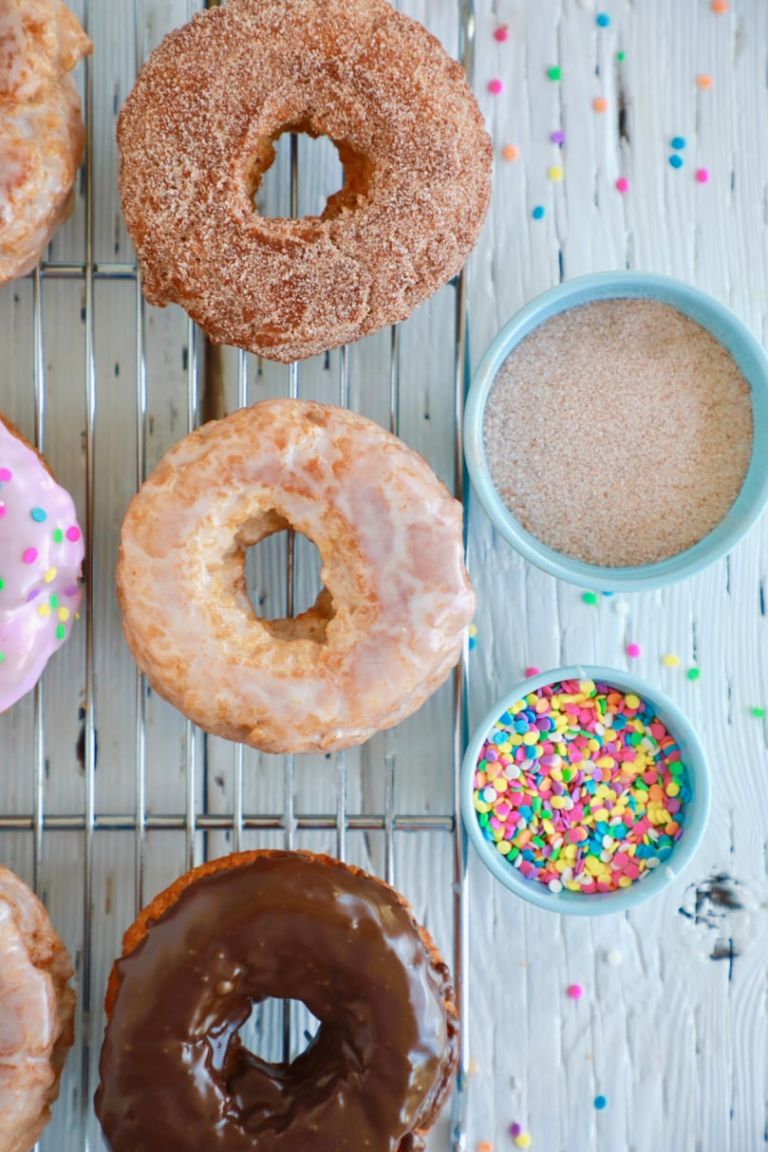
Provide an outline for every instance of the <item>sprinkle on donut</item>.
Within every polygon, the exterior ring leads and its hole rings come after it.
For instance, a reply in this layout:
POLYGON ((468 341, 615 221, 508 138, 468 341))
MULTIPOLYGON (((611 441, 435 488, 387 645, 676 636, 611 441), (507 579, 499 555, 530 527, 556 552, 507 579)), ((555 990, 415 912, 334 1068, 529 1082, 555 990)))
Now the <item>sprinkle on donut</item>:
POLYGON ((81 594, 78 582, 84 554, 82 537, 71 496, 54 481, 41 457, 0 419, 0 713, 6 710, 35 685, 51 655, 66 641, 80 604, 81 594))

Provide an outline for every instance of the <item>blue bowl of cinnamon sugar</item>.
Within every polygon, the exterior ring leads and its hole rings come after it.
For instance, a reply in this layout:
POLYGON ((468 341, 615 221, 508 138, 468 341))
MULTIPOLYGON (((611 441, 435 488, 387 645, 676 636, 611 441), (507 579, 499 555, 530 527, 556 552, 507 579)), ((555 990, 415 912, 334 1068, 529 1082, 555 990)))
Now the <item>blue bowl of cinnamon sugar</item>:
POLYGON ((760 516, 768 501, 768 356, 746 326, 717 300, 683 282, 647 273, 607 272, 570 280, 532 301, 504 326, 483 357, 469 391, 465 416, 465 452, 473 489, 499 533, 526 558, 550 574, 586 588, 631 591, 655 588, 692 576, 728 553, 760 516))

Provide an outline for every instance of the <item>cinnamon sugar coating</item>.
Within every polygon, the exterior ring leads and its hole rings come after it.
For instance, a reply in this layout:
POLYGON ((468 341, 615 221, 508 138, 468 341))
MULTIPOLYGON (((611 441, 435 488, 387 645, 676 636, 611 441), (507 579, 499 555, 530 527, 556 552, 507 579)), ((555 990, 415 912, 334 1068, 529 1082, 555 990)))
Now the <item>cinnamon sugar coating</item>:
POLYGON ((459 271, 476 241, 491 197, 492 146, 462 69, 422 25, 396 12, 385 0, 231 0, 225 8, 210 9, 164 39, 145 66, 119 117, 123 211, 142 266, 144 292, 152 304, 180 303, 214 341, 234 344, 272 359, 286 361, 310 356, 402 319, 459 271), (344 188, 330 198, 321 216, 295 220, 261 218, 252 198, 274 155, 273 141, 288 129, 333 139, 345 169, 344 188))

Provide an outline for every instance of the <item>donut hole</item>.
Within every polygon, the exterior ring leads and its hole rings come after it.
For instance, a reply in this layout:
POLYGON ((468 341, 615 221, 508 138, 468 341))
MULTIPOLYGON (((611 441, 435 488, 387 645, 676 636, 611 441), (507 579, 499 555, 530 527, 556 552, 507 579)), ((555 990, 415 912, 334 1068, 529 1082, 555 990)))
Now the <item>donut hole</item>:
POLYGON ((336 614, 333 599, 321 580, 322 558, 315 544, 302 533, 290 529, 286 521, 276 513, 271 513, 269 532, 254 543, 248 543, 248 525, 240 533, 245 555, 245 585, 248 598, 255 615, 275 636, 285 640, 311 639, 321 643, 325 642, 327 626, 336 614), (292 530, 294 538, 294 593, 293 616, 288 617, 288 583, 286 576, 289 552, 289 537, 292 530))
POLYGON ((276 133, 259 141, 246 166, 246 180, 249 197, 261 217, 284 220, 290 218, 291 158, 291 135, 298 136, 298 166, 301 177, 298 183, 298 204, 295 218, 318 222, 333 219, 346 210, 356 209, 369 192, 372 162, 346 142, 336 142, 316 129, 306 120, 282 128, 276 133))
POLYGON ((268 998, 253 1004, 250 1016, 238 1031, 239 1040, 251 1055, 269 1064, 279 1064, 284 1062, 284 1030, 287 1011, 290 1024, 290 1062, 294 1061, 311 1046, 321 1026, 321 1022, 314 1016, 302 1001, 268 998))

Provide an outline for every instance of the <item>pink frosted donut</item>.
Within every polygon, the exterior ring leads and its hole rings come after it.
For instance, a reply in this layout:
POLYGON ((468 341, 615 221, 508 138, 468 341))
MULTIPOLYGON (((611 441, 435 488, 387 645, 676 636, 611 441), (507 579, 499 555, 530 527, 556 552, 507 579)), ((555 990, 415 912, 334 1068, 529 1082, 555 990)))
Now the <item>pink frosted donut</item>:
POLYGON ((67 639, 82 596, 78 584, 84 553, 83 541, 71 496, 55 482, 42 458, 0 417, 0 714, 10 708, 16 701, 34 687, 50 657, 67 639))

